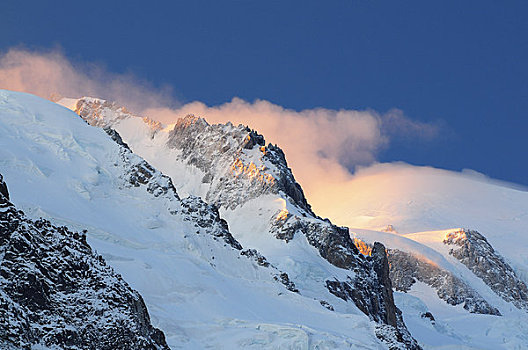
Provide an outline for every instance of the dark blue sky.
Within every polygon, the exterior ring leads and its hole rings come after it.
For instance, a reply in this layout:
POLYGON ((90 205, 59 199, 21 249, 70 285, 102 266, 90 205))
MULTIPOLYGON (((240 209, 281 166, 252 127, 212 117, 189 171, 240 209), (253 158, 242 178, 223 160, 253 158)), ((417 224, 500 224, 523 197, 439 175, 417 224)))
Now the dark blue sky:
POLYGON ((379 157, 383 161, 398 160, 456 170, 471 168, 493 177, 528 185, 526 154, 528 149, 528 1, 302 1, 215 1, 163 2, 113 1, 59 2, 8 0, 2 2, 0 10, 0 51, 20 44, 32 50, 60 46, 71 60, 97 63, 116 73, 130 72, 159 86, 166 84, 173 86, 175 96, 181 101, 199 100, 211 105, 228 101, 235 95, 250 101, 259 97, 295 110, 315 107, 359 109, 370 108, 380 112, 399 107, 410 118, 426 122, 443 121, 445 135, 430 143, 397 141, 379 157))

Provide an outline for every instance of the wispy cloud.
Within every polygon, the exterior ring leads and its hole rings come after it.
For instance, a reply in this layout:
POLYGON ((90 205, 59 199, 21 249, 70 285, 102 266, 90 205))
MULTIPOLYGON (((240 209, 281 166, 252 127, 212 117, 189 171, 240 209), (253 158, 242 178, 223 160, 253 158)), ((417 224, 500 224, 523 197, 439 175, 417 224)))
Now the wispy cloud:
POLYGON ((84 96, 95 96, 114 101, 127 106, 130 110, 139 111, 146 107, 156 107, 174 105, 174 101, 171 97, 171 90, 168 86, 156 87, 150 83, 139 79, 131 74, 117 74, 109 72, 98 64, 79 62, 74 62, 66 57, 59 48, 45 51, 31 51, 20 48, 13 48, 0 55, 0 88, 31 93, 47 99, 52 99, 58 96, 76 98, 84 96))

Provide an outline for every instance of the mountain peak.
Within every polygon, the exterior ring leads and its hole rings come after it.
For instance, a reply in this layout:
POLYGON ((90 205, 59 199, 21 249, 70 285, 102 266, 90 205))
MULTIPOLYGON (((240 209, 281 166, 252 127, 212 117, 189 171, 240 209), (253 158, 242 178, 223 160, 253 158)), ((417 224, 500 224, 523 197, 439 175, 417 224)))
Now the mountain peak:
MULTIPOLYGON (((56 103, 58 103, 72 110, 81 117, 88 123, 93 126, 102 127, 111 127, 120 120, 138 117, 131 113, 126 107, 118 105, 117 103, 103 99, 91 97, 83 97, 78 99, 63 98, 56 103)), ((144 123, 149 126, 152 132, 155 132, 162 129, 163 125, 159 122, 147 117, 141 117, 144 123)))
POLYGON ((7 186, 3 179, 3 177, 0 173, 0 201, 4 201, 4 202, 9 200, 9 195, 8 191, 7 186))
POLYGON ((199 126, 204 127, 209 126, 209 125, 205 119, 201 117, 197 116, 193 114, 188 114, 184 117, 178 119, 174 127, 182 128, 183 127, 199 126))

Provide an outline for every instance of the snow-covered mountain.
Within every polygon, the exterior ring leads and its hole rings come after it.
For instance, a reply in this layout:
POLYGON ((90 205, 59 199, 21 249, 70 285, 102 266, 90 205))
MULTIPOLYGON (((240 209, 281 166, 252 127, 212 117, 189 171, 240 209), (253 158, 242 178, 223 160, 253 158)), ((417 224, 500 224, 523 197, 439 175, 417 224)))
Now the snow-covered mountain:
MULTIPOLYGON (((290 172, 278 147, 260 145, 264 138, 244 127, 210 126, 200 119, 188 117, 169 133, 159 124, 139 118, 123 118, 118 114, 101 128, 90 126, 72 112, 56 104, 30 95, 2 90, 0 94, 0 170, 9 187, 12 203, 24 211, 30 221, 49 220, 51 227, 65 226, 65 232, 86 232, 88 242, 144 299, 154 325, 163 331, 171 348, 409 348, 419 348, 402 321, 401 314, 394 305, 385 250, 382 245, 376 245, 372 258, 363 256, 352 243, 347 230, 315 217, 290 172), (146 161, 135 154, 136 149, 129 134, 120 136, 118 122, 127 123, 143 142, 162 142, 156 135, 163 135, 170 144, 165 151, 151 149, 160 156, 157 162, 146 161), (156 170, 163 157, 170 157, 169 169, 156 170), (190 135, 197 138, 192 145, 177 140, 190 135), (208 157, 219 145, 225 156, 216 153, 208 157), (227 169, 223 168, 230 157, 235 157, 227 169)), ((91 322, 98 322, 98 318, 92 315, 91 322)), ((10 327, 2 324, 4 331, 10 327)))
POLYGON ((172 179, 179 192, 199 196, 218 207, 222 216, 228 221, 231 233, 245 247, 257 250, 265 256, 270 263, 286 273, 302 295, 318 301, 332 311, 349 313, 352 304, 378 323, 376 332, 379 338, 391 344, 402 342, 409 348, 417 346, 401 321, 400 312, 394 306, 384 249, 381 245, 372 258, 361 255, 350 238, 347 229, 338 227, 314 215, 304 196, 302 189, 296 182, 287 164, 282 150, 274 145, 266 145, 262 136, 244 126, 222 125, 210 125, 203 119, 192 116, 186 116, 173 125, 165 127, 146 118, 135 117, 123 108, 103 100, 84 98, 77 101, 67 100, 62 102, 72 108, 91 125, 115 129, 134 152, 139 153, 152 164, 172 179))
MULTIPOLYGON (((380 164, 358 172, 350 183, 334 190, 347 193, 347 203, 334 203, 331 198, 344 198, 330 192, 322 213, 342 225, 353 227, 352 237, 363 252, 372 254, 373 242, 378 241, 387 245, 392 285, 396 288, 395 298, 413 334, 427 348, 528 348, 526 314, 528 258, 526 254, 528 218, 528 194, 523 189, 487 179, 474 173, 457 173, 424 167, 413 167, 401 164, 380 164)), ((311 246, 332 265, 353 270, 361 266, 349 241, 342 238, 347 235, 346 230, 321 219, 315 215, 287 166, 284 155, 278 147, 265 144, 262 136, 244 126, 210 125, 201 118, 187 116, 168 126, 135 116, 123 108, 101 99, 61 100, 92 125, 116 129, 133 151, 142 156, 172 179, 179 192, 199 196, 218 207, 221 215, 226 219, 233 235, 243 246, 257 249, 276 265, 285 271, 303 294, 320 295, 321 290, 311 290, 324 279, 306 272, 313 269, 298 248, 298 238, 304 235, 311 246)), ((326 287, 332 293, 344 299, 362 289, 355 283, 342 284, 343 276, 326 281, 326 287)), ((373 305, 362 307, 362 298, 351 300, 374 319, 373 305)))
MULTIPOLYGON (((165 347, 163 332, 170 348, 415 348, 528 349, 527 226, 528 195, 526 191, 472 174, 459 174, 430 168, 388 163, 361 170, 343 188, 349 202, 323 206, 322 212, 350 231, 316 215, 287 165, 286 156, 277 145, 266 144, 263 136, 245 126, 228 124, 210 125, 202 118, 188 115, 169 125, 134 115, 119 105, 95 98, 65 99, 59 102, 75 112, 31 95, 0 90, 0 171, 11 194, 0 224, 8 227, 23 221, 26 231, 11 231, 5 251, 15 248, 21 233, 30 243, 29 258, 14 260, 2 254, 1 296, 12 310, 1 322, 0 340, 11 344, 36 343, 37 338, 54 339, 60 348, 78 334, 89 340, 91 327, 103 327, 102 344, 116 344, 114 327, 118 319, 129 324, 126 341, 139 347, 165 347), (82 255, 96 279, 112 280, 102 289, 83 274, 77 279, 66 277, 75 287, 68 298, 64 296, 62 275, 56 272, 82 255), (48 301, 37 311, 28 309, 23 294, 50 273, 53 278, 45 281, 48 301), (26 262, 47 253, 47 270, 26 262), (16 282, 17 266, 26 271, 27 285, 16 282), (149 312, 137 302, 116 304, 114 300, 143 300, 149 312), (63 312, 51 320, 48 311, 61 307, 63 312), (105 318, 94 317, 95 310, 108 310, 105 318), (52 321, 66 327, 45 328, 52 321), (84 306, 73 315, 78 301, 84 306), (103 300, 94 306, 94 295, 103 300)), ((7 187, 1 182, 0 193, 7 193, 7 187)), ((78 349, 89 346, 77 341, 78 349)))

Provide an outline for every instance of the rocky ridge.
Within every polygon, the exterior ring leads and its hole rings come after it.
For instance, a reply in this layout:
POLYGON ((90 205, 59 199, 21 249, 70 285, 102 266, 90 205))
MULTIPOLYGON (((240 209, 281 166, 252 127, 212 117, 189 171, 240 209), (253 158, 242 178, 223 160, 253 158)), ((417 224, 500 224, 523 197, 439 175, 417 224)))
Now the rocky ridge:
MULTIPOLYGON (((116 123, 130 116, 130 112, 125 107, 119 106, 115 103, 108 101, 95 98, 84 97, 81 104, 77 102, 73 111, 85 119, 90 125, 105 128, 111 128, 116 123)), ((145 117, 142 121, 149 126, 151 130, 151 137, 158 131, 161 130, 161 123, 145 117)))
MULTIPOLYGON (((518 277, 515 271, 506 261, 491 245, 485 237, 477 231, 465 229, 456 229, 458 230, 447 231, 441 242, 450 248, 448 253, 468 268, 473 274, 479 278, 496 294, 505 301, 511 303, 519 309, 527 310, 528 288, 522 279, 518 277)), ((463 280, 444 268, 422 256, 398 249, 388 247, 388 253, 390 268, 390 277, 395 288, 399 291, 408 292, 416 281, 421 281, 436 290, 438 296, 449 304, 454 305, 462 304, 465 309, 472 313, 496 315, 501 315, 500 311, 486 300, 463 280)), ((372 246, 355 237, 354 244, 367 256, 372 250, 372 246)))
POLYGON ((182 200, 179 196, 170 178, 157 170, 143 159, 133 153, 117 132, 109 127, 105 127, 105 131, 120 147, 120 164, 115 165, 123 167, 123 186, 142 187, 154 197, 161 197, 166 201, 168 211, 174 215, 179 214, 184 216, 184 220, 194 223, 197 227, 216 238, 221 238, 226 243, 237 250, 241 250, 242 246, 234 238, 229 231, 226 221, 220 218, 217 207, 206 203, 198 197, 191 196, 182 200))
POLYGON ((396 249, 389 249, 388 252, 390 268, 390 277, 396 290, 406 292, 408 292, 416 281, 420 281, 427 284, 436 290, 438 297, 451 305, 457 305, 462 304, 465 309, 472 313, 500 315, 499 310, 492 306, 477 292, 469 286, 462 280, 446 270, 441 268, 437 265, 415 256, 413 254, 396 249))
POLYGON ((163 333, 151 325, 149 315, 142 297, 108 266, 102 257, 94 253, 86 241, 85 233, 74 232, 63 226, 59 227, 43 219, 34 221, 28 218, 10 202, 6 184, 0 175, 0 307, 0 342, 3 348, 12 349, 18 348, 31 349, 37 346, 76 349, 168 349, 163 333))
POLYGON ((506 301, 511 303, 520 309, 528 310, 528 288, 524 282, 518 277, 512 267, 506 262, 502 256, 498 254, 484 236, 478 232, 473 230, 460 230, 447 234, 443 242, 449 246, 453 246, 448 253, 453 256, 471 270, 474 274, 480 278, 499 296, 506 301))

